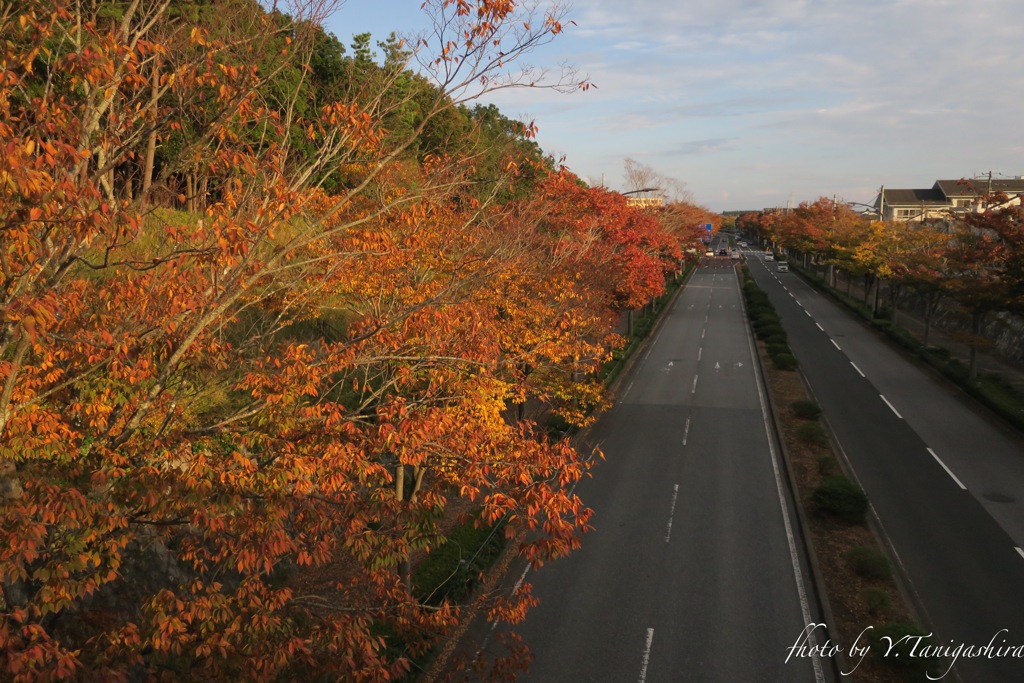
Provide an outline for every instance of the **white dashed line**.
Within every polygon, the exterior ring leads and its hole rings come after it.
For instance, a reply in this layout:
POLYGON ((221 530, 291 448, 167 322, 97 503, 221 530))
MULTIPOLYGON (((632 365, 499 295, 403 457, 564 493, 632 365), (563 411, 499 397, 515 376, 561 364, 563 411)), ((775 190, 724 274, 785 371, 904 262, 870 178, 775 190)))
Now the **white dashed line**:
POLYGON ((822 327, 820 323, 815 323, 819 330, 820 330, 824 332, 824 328, 822 327))
POLYGON ((1019 547, 1015 547, 1015 549, 1023 558, 1024 556, 1024 550, 1021 550, 1023 549, 1019 547))
POLYGON ((860 370, 858 366, 851 361, 851 364, 855 370, 859 373, 861 377, 866 377, 866 375, 860 370))
MULTIPOLYGON (((930 447, 926 449, 961 489, 966 490, 966 486, 961 482, 930 447)), ((1021 551, 1019 547, 1017 551, 1021 551)))
POLYGON ((840 346, 838 344, 834 339, 830 339, 830 340, 837 350, 842 350, 840 346))
POLYGON ((698 376, 696 374, 693 381, 692 389, 691 393, 695 395, 698 380, 698 376))
POLYGON ((674 512, 677 500, 679 488, 678 484, 674 485, 674 489, 670 506, 670 513, 667 525, 665 539, 666 543, 670 541, 674 512))
POLYGON ((642 662, 638 683, 645 683, 650 653, 654 630, 653 628, 647 628, 646 639, 643 653, 642 662))
POLYGON ((880 396, 886 404, 899 419, 903 419, 899 412, 896 409, 884 396, 880 394, 880 396))

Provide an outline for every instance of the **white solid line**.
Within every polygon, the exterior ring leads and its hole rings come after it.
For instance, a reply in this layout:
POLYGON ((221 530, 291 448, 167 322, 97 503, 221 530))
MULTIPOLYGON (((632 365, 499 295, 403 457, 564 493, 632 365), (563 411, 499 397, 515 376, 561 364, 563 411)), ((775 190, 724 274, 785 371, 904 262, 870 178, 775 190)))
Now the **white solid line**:
POLYGON ((667 542, 671 541, 670 540, 674 514, 674 510, 676 505, 679 488, 679 484, 675 484, 670 507, 670 513, 667 525, 665 540, 667 542))
POLYGON ((638 683, 645 683, 650 653, 654 630, 653 628, 647 628, 646 639, 643 655, 641 668, 638 683))
POLYGON ((823 331, 824 333, 824 328, 820 325, 822 324, 815 322, 817 323, 815 323, 819 330, 823 331))
POLYGON ((880 396, 886 404, 898 418, 903 419, 899 412, 895 408, 884 396, 880 394, 880 396))
POLYGON ((693 384, 691 393, 695 395, 696 387, 697 387, 698 375, 695 375, 693 382, 693 384))
MULTIPOLYGON (((931 447, 926 449, 961 489, 966 490, 966 486, 962 483, 936 454, 931 447)), ((1017 551, 1020 551, 1019 547, 1017 551)))
MULTIPOLYGON (((805 624, 813 623, 807 591, 805 586, 794 534, 790 518, 789 508, 787 504, 778 455, 774 446, 767 403, 761 379, 756 379, 756 386, 762 411, 762 419, 767 439, 776 486, 776 490, 782 514, 792 569, 803 619, 805 624)), ((815 683, 826 683, 820 655, 816 652, 816 639, 814 633, 809 633, 808 640, 812 653, 811 657, 815 676, 815 683)), ((748 346, 753 343, 748 336, 748 346)), ((751 358, 754 352, 751 347, 751 358)))
POLYGON ((860 370, 858 366, 851 361, 851 364, 854 368, 860 375, 862 377, 866 377, 866 375, 860 370))
POLYGON ((629 393, 631 389, 632 389, 635 382, 635 378, 633 381, 631 381, 623 395, 623 401, 629 393))
POLYGON ((841 347, 838 344, 834 339, 832 339, 830 340, 837 349, 841 351, 841 347))
POLYGON ((687 446, 688 434, 690 426, 690 418, 687 418, 684 430, 684 434, 682 444, 683 446, 687 446))
POLYGON ((1024 550, 1021 550, 1023 549, 1019 547, 1015 547, 1015 549, 1023 558, 1024 556, 1024 550))

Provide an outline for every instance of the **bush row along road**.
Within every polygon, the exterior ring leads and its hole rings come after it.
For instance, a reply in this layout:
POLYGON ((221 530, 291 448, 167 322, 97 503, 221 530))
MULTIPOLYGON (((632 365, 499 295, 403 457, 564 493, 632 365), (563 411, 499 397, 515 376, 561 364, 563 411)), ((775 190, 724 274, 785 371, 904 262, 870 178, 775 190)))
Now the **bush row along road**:
MULTIPOLYGON (((856 476, 868 495, 938 643, 952 647, 968 645, 1024 646, 1024 449, 1019 438, 983 414, 965 398, 906 359, 834 303, 792 273, 778 273, 774 263, 762 261, 759 254, 748 252, 748 264, 756 282, 769 294, 787 330, 791 346, 812 389, 856 476)), ((968 683, 1024 681, 1024 659, 1012 656, 959 658, 954 673, 968 683)))

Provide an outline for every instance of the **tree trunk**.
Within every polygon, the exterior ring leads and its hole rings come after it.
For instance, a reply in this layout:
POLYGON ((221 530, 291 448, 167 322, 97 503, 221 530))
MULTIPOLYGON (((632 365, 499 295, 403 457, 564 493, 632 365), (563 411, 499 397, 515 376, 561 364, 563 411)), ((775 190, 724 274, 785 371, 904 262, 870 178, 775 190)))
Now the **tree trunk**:
MULTIPOLYGON (((152 127, 148 135, 146 153, 143 171, 141 195, 141 203, 145 206, 149 201, 149 192, 152 184, 157 136, 155 123, 151 123, 152 127)), ((151 83, 151 105, 155 110, 159 92, 159 55, 154 59, 151 83)), ((156 116, 154 111, 154 121, 156 116)))

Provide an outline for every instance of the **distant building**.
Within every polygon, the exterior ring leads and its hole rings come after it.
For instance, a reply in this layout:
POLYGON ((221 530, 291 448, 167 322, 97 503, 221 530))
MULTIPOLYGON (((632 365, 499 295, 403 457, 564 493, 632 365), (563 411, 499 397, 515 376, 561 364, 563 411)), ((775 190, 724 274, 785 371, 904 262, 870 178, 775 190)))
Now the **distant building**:
POLYGON ((937 180, 930 189, 887 189, 883 187, 874 202, 875 211, 884 220, 904 222, 943 219, 970 212, 979 213, 995 209, 1001 206, 1020 205, 1024 196, 1024 175, 1016 178, 1007 179, 937 180), (1008 199, 994 204, 991 197, 1000 193, 1005 194, 1008 199))

